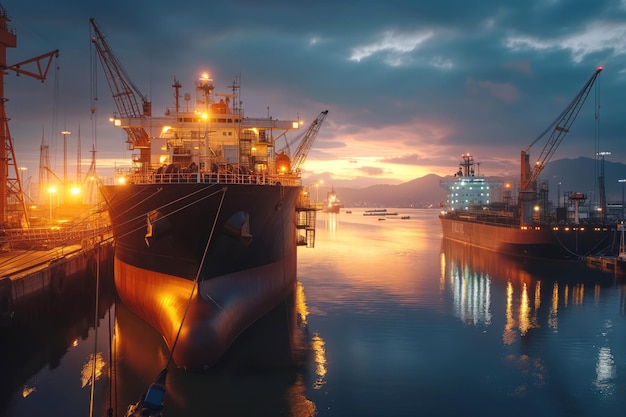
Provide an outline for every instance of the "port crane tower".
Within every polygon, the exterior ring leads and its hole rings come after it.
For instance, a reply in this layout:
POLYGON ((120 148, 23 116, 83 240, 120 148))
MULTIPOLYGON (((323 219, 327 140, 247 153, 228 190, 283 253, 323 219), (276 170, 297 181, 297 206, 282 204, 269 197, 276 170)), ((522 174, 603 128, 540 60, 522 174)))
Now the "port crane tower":
MULTIPOLYGON (((90 21, 93 34, 91 39, 99 58, 115 103, 120 118, 139 118, 151 116, 151 103, 133 83, 107 42, 104 34, 92 17, 90 21)), ((150 165, 150 137, 144 128, 140 126, 130 126, 124 128, 128 137, 128 150, 139 149, 139 162, 141 172, 148 170, 150 165)))
POLYGON ((520 190, 519 194, 521 215, 520 218, 522 226, 532 223, 533 204, 536 200, 537 190, 537 182, 542 171, 549 162, 559 146, 569 131, 587 98, 598 76, 603 69, 601 66, 596 69, 594 73, 579 92, 557 118, 525 149, 521 151, 521 167, 520 190), (530 148, 542 139, 549 135, 544 147, 532 168, 529 161, 530 157, 529 152, 530 148))
POLYGON ((0 5, 0 139, 1 143, 0 148, 0 205, 0 225, 14 227, 29 227, 29 220, 27 212, 26 201, 17 165, 13 143, 8 124, 9 119, 6 114, 5 103, 9 100, 5 97, 4 88, 4 77, 8 69, 19 75, 24 75, 41 81, 45 81, 53 59, 59 56, 59 51, 55 50, 21 62, 8 66, 6 62, 6 50, 17 46, 17 36, 15 30, 9 26, 10 19, 5 8, 0 5), (27 69, 34 66, 37 68, 27 69))
MULTIPOLYGON (((328 114, 328 109, 320 113, 312 122, 301 136, 296 137, 292 142, 300 141, 294 153, 290 155, 291 159, 291 172, 298 172, 304 163, 313 143, 315 140, 323 122, 328 114)), ((285 152, 286 149, 289 153, 289 143, 288 141, 286 147, 280 150, 279 153, 285 152)))

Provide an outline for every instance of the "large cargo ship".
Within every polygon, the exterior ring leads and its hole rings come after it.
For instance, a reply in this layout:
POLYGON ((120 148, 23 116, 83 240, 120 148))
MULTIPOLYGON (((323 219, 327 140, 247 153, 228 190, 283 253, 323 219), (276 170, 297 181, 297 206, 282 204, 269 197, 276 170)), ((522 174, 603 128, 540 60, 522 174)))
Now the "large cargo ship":
MULTIPOLYGON (((571 212, 565 207, 556 207, 553 213, 547 213, 549 205, 544 201, 538 201, 535 212, 529 222, 522 222, 521 207, 513 198, 510 185, 492 181, 475 173, 473 157, 466 153, 462 158, 459 171, 455 176, 454 180, 441 182, 442 187, 448 191, 447 203, 439 216, 444 239, 504 254, 540 258, 580 259, 586 255, 604 253, 614 253, 618 247, 617 223, 604 222, 599 219, 581 219, 577 209, 571 212), (497 202, 491 201, 497 192, 501 195, 503 201, 497 202)), ((575 209, 580 202, 580 193, 572 193, 568 198, 575 209)))
POLYGON ((592 216, 582 219, 578 207, 588 198, 584 193, 570 192, 563 208, 560 204, 561 195, 555 209, 549 200, 549 185, 547 181, 539 182, 539 176, 570 129, 603 67, 598 67, 583 87, 556 119, 520 154, 520 181, 517 196, 513 195, 511 186, 491 183, 486 178, 476 174, 472 155, 464 155, 454 181, 443 181, 441 185, 448 190, 448 199, 440 218, 444 238, 482 248, 508 254, 538 257, 579 259, 590 254, 614 253, 618 248, 617 219, 608 218, 604 193, 604 177, 599 178, 600 191, 599 216, 592 216), (531 167, 529 149, 545 137, 545 144, 538 159, 531 167), (503 201, 495 203, 491 200, 497 187, 501 192, 503 201), (572 214, 567 206, 574 208, 572 214))
MULTIPOLYGON (((299 168, 327 113, 323 111, 306 130, 297 154, 290 155, 276 148, 278 140, 303 124, 298 120, 284 121, 269 117, 247 117, 239 107, 237 82, 232 83, 229 94, 214 94, 214 81, 205 75, 195 81, 195 94, 185 94, 185 105, 179 105, 181 83, 173 82, 175 105, 159 117, 152 116, 150 103, 144 102, 142 109, 126 112, 124 104, 130 109, 134 103, 116 101, 120 115, 112 121, 128 133, 129 144, 138 151, 133 169, 117 173, 115 180, 102 186, 101 190, 107 204, 115 239, 115 285, 120 298, 127 307, 159 331, 170 349, 173 360, 178 367, 205 368, 213 366, 241 333, 260 317, 279 305, 295 290, 297 250, 298 245, 314 245, 315 208, 306 201, 302 190, 299 168)), ((114 64, 103 36, 92 20, 96 35, 92 38, 104 64, 114 64)), ((117 98, 133 96, 128 89, 124 93, 112 91, 117 98)), ((121 76, 121 72, 111 71, 109 79, 121 76)), ((127 85, 120 78, 114 85, 127 85)))

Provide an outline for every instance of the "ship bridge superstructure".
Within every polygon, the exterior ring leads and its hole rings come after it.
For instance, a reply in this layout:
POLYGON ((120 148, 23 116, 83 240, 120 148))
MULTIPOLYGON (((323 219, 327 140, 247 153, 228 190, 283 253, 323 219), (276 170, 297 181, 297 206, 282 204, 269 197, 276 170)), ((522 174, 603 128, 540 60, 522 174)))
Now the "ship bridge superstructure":
POLYGON ((297 180, 297 175, 291 169, 291 158, 285 154, 277 153, 275 149, 276 142, 285 136, 287 132, 300 128, 303 123, 299 120, 281 120, 271 117, 245 117, 242 111, 236 107, 238 86, 235 81, 231 86, 233 94, 215 94, 213 81, 205 74, 195 82, 195 98, 188 94, 184 95, 185 104, 181 106, 178 98, 181 85, 178 81, 174 82, 176 105, 172 108, 167 108, 162 116, 119 118, 113 120, 116 126, 127 130, 139 127, 146 132, 150 138, 150 157, 148 170, 144 167, 146 161, 142 161, 140 155, 133 160, 142 163, 134 170, 137 175, 158 173, 167 176, 171 174, 218 174, 244 176, 281 177, 283 183, 289 183, 297 180))
POLYGON ((470 153, 461 155, 462 159, 459 165, 459 170, 454 176, 454 180, 444 180, 440 182, 440 185, 447 190, 447 194, 446 209, 451 211, 458 210, 481 209, 486 208, 491 202, 492 194, 495 189, 499 187, 500 183, 487 180, 485 177, 476 174, 474 166, 475 164, 473 157, 470 153))

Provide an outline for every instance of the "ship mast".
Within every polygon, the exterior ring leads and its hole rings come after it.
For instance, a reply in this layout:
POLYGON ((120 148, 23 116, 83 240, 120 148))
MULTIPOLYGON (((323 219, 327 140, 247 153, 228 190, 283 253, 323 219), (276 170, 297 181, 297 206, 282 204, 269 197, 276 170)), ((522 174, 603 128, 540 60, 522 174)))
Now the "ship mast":
POLYGON ((13 226, 20 225, 29 226, 23 188, 17 166, 13 144, 9 129, 8 120, 4 104, 9 100, 5 97, 4 88, 4 80, 5 70, 11 70, 20 75, 24 75, 44 81, 51 64, 53 56, 58 58, 58 50, 53 51, 8 67, 6 61, 6 48, 15 48, 17 44, 17 37, 14 29, 7 24, 11 20, 4 7, 0 4, 0 65, 2 69, 0 73, 0 140, 2 144, 0 148, 0 197, 0 224, 13 226), (36 63, 36 72, 27 70, 22 67, 32 63, 36 63), (47 57, 47 64, 44 62, 47 57))

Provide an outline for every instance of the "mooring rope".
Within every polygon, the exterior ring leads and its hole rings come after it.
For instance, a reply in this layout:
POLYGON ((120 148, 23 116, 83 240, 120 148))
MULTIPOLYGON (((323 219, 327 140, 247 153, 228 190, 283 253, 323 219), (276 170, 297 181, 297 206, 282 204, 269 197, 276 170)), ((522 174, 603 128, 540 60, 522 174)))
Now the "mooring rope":
MULTIPOLYGON (((141 221, 141 225, 129 230, 122 234, 114 235, 114 238, 117 239, 127 236, 137 231, 145 228, 146 226, 143 221, 148 213, 142 213, 142 214, 121 224, 126 224, 132 221, 141 221)), ((173 211, 162 216, 161 218, 166 218, 173 214, 199 203, 200 202, 215 195, 222 190, 218 190, 203 197, 201 197, 173 211)), ((172 204, 176 202, 182 201, 187 198, 199 192, 204 191, 214 186, 209 186, 190 194, 158 207, 153 210, 159 210, 172 204)))
MULTIPOLYGON (((165 368, 168 368, 172 360, 174 351, 178 341, 186 316, 188 313, 199 279, 207 254, 214 233, 218 218, 222 208, 227 189, 226 187, 222 187, 222 195, 211 229, 196 275, 192 287, 187 303, 187 305, 184 313, 170 352, 167 363, 165 368)), ((216 300, 210 299, 214 302, 216 300)))

